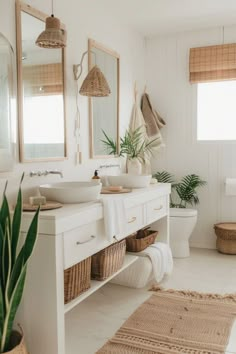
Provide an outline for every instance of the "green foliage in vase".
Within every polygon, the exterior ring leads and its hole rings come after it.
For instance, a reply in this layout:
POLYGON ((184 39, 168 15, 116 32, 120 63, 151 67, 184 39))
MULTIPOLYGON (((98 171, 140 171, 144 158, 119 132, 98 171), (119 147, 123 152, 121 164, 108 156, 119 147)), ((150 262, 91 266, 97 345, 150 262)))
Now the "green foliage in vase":
POLYGON ((111 138, 109 138, 107 134, 106 134, 104 130, 101 131, 103 132, 105 139, 103 140, 101 140, 105 146, 106 150, 109 155, 116 155, 117 153, 117 145, 115 141, 111 138))
MULTIPOLYGON (((134 130, 126 130, 124 137, 120 137, 120 149, 119 156, 127 156, 128 159, 132 159, 136 158, 142 162, 144 162, 146 158, 150 158, 153 152, 156 148, 156 144, 159 138, 155 138, 151 140, 143 137, 143 127, 141 126, 134 130)), ((103 142, 106 148, 109 155, 115 155, 117 152, 117 145, 115 141, 108 137, 104 130, 103 132, 105 139, 101 141, 103 142)))
POLYGON ((174 176, 168 172, 167 171, 163 171, 161 172, 156 172, 153 176, 153 178, 156 178, 158 182, 165 183, 174 183, 174 176))
MULTIPOLYGON (((19 188, 16 205, 14 211, 13 218, 10 217, 10 210, 8 201, 6 197, 6 186, 5 188, 0 213, 0 287, 0 353, 6 352, 12 349, 10 343, 10 339, 12 332, 15 316, 22 298, 25 282, 28 261, 33 251, 37 236, 39 209, 36 212, 29 227, 27 234, 23 243, 18 252, 20 237, 20 233, 22 213, 22 196, 21 187, 19 188)), ((22 175, 21 184, 24 177, 22 175)))
POLYGON ((153 177, 157 179, 158 182, 165 183, 172 183, 172 191, 170 199, 170 207, 181 208, 186 208, 189 203, 191 206, 199 204, 199 198, 197 194, 197 188, 204 186, 207 182, 201 179, 201 177, 195 174, 186 175, 186 176, 182 178, 180 182, 176 183, 173 178, 173 175, 165 171, 155 173, 153 177), (178 198, 177 203, 174 199, 178 198))

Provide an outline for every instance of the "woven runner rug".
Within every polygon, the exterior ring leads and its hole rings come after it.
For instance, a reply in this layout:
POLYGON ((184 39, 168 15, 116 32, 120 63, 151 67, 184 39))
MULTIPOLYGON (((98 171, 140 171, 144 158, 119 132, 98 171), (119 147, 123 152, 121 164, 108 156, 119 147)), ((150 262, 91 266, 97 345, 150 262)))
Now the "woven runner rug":
POLYGON ((174 354, 178 353, 197 354, 223 354, 227 346, 229 340, 231 328, 236 317, 236 294, 222 296, 215 294, 204 294, 188 291, 162 290, 157 288, 155 293, 136 310, 116 333, 96 354, 174 354))

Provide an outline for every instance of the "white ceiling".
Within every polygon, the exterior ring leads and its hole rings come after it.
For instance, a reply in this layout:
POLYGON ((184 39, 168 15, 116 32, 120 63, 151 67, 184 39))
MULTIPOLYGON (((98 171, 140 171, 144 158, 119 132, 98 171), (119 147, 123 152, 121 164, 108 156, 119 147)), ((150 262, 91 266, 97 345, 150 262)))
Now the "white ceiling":
POLYGON ((160 34, 193 30, 213 27, 218 26, 223 26, 236 24, 236 0, 116 0, 99 0, 99 4, 108 10, 115 17, 119 17, 123 22, 125 24, 129 25, 137 31, 147 37, 152 37, 160 34))

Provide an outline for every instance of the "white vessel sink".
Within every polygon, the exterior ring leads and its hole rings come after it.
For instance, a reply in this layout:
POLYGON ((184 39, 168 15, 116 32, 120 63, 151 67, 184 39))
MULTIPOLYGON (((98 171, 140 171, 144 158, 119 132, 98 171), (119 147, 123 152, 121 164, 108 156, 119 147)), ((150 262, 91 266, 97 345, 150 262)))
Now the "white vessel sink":
POLYGON ((122 175, 112 176, 107 176, 107 178, 109 185, 114 186, 121 186, 127 188, 144 188, 149 186, 152 176, 150 175, 142 175, 124 174, 120 174, 122 175))
POLYGON ((40 185, 39 190, 42 196, 45 196, 47 200, 52 201, 57 201, 63 204, 81 203, 86 202, 95 201, 98 197, 100 193, 102 184, 96 181, 82 182, 61 182, 57 183, 40 185))

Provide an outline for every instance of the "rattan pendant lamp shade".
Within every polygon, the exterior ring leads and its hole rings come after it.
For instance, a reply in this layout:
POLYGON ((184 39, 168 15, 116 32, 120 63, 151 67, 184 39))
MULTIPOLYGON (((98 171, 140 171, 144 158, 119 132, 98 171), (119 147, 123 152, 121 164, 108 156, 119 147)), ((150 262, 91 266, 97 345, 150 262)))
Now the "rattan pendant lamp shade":
POLYGON ((52 14, 51 16, 46 18, 46 25, 45 29, 38 37, 35 43, 40 47, 49 49, 64 48, 66 45, 66 35, 65 31, 61 28, 60 20, 53 15, 53 0, 52 1, 52 14))
POLYGON ((101 71, 97 65, 95 65, 89 72, 82 84, 79 92, 82 95, 90 97, 104 97, 108 96, 111 92, 110 88, 104 75, 101 71))

